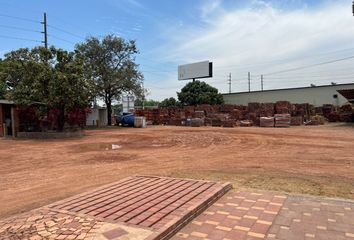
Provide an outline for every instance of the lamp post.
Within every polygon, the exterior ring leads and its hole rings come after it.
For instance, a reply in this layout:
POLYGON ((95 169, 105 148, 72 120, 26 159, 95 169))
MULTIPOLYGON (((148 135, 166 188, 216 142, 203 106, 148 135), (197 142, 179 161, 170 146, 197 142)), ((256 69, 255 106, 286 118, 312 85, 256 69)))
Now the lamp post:
POLYGON ((354 2, 353 0, 352 7, 352 11, 354 17, 354 2))

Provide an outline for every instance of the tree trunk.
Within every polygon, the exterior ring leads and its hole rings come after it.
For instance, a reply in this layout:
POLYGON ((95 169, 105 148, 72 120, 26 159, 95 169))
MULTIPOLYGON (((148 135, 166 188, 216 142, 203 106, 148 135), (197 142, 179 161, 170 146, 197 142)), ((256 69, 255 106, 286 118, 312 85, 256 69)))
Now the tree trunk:
POLYGON ((111 117, 112 113, 112 101, 106 94, 105 101, 107 109, 107 125, 110 126, 112 125, 111 117))

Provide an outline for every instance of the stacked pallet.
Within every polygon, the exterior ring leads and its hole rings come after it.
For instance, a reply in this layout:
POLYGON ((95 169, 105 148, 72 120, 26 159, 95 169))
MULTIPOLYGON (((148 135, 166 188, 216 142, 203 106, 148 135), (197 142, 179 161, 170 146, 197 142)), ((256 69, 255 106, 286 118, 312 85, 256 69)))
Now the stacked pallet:
POLYGON ((190 126, 193 127, 199 127, 204 126, 204 120, 200 118, 192 118, 190 121, 190 126))
POLYGON ((240 122, 240 127, 249 127, 253 126, 253 122, 249 120, 243 120, 241 121, 240 122))
POLYGON ((342 122, 350 122, 354 121, 354 106, 352 104, 348 103, 340 107, 339 112, 339 120, 342 122))
POLYGON ((261 107, 261 103, 255 102, 250 102, 252 103, 248 103, 248 111, 251 113, 259 113, 261 107))
POLYGON ((262 103, 260 107, 260 117, 270 117, 274 116, 275 106, 275 104, 273 103, 262 103))
POLYGON ((275 110, 276 114, 290 114, 291 112, 291 106, 290 102, 286 101, 279 101, 275 103, 275 110))
POLYGON ((334 105, 330 104, 325 104, 324 106, 323 104, 322 111, 323 116, 327 118, 328 119, 329 119, 329 115, 333 112, 335 112, 335 108, 334 105))
POLYGON ((242 120, 243 118, 243 114, 242 110, 236 109, 234 109, 230 114, 230 118, 236 120, 242 120))
POLYGON ((193 118, 205 118, 205 112, 203 111, 198 110, 197 112, 197 110, 192 114, 193 118))
POLYGON ((328 116, 327 118, 329 122, 336 122, 340 121, 340 116, 339 112, 331 112, 328 116))
POLYGON ((260 122, 260 119, 258 113, 253 112, 249 112, 247 119, 248 120, 252 121, 252 122, 255 126, 259 126, 260 122))
POLYGON ((289 114, 276 114, 274 115, 275 121, 275 127, 290 127, 291 121, 291 115, 289 114))
POLYGON ((289 125, 294 126, 301 126, 303 124, 304 120, 303 121, 303 116, 291 116, 291 124, 289 125))
POLYGON ((275 123, 274 117, 260 117, 260 127, 274 127, 275 123))
POLYGON ((235 127, 236 123, 235 120, 231 119, 227 119, 229 120, 223 120, 222 122, 222 126, 225 128, 231 128, 235 127))
POLYGON ((219 111, 223 113, 229 113, 233 111, 234 109, 234 105, 230 104, 223 104, 221 105, 220 106, 220 107, 219 111))

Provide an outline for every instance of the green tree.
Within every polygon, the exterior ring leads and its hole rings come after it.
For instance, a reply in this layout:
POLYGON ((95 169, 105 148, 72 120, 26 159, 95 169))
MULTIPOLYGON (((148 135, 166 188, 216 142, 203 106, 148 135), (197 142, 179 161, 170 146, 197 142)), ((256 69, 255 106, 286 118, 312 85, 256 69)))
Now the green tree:
POLYGON ((0 99, 4 99, 6 94, 6 85, 4 81, 0 81, 0 99))
POLYGON ((124 93, 134 94, 139 97, 142 93, 141 85, 144 76, 138 71, 138 66, 135 62, 135 55, 139 52, 134 41, 126 41, 122 38, 111 35, 107 35, 101 40, 94 37, 88 38, 84 43, 76 45, 76 51, 78 52, 84 63, 85 71, 87 73, 87 77, 95 82, 97 96, 105 102, 107 110, 108 125, 111 125, 112 104, 115 100, 119 100, 124 93))
POLYGON ((5 78, 1 77, 1 73, 3 72, 5 66, 4 62, 0 59, 0 99, 4 99, 6 94, 6 85, 5 78))
POLYGON ((167 98, 162 101, 159 106, 162 107, 174 107, 179 105, 178 101, 175 98, 171 97, 169 98, 167 98))
POLYGON ((42 103, 42 107, 46 110, 53 109, 58 109, 58 130, 62 132, 65 122, 65 115, 67 112, 77 108, 82 109, 86 108, 89 104, 92 98, 93 92, 92 88, 93 84, 85 78, 84 73, 83 64, 76 56, 74 52, 70 52, 52 47, 49 50, 42 47, 37 47, 32 49, 25 48, 16 50, 6 54, 4 60, 5 66, 0 73, 0 80, 6 80, 6 84, 8 88, 8 94, 10 99, 21 105, 28 106, 35 102, 42 103))
MULTIPOLYGON (((148 99, 150 100, 145 100, 144 102, 144 106, 148 106, 150 107, 157 106, 161 103, 158 101, 156 101, 152 99, 148 99)), ((134 106, 143 106, 143 104, 141 103, 143 103, 141 99, 137 99, 134 104, 136 105, 134 106)))
POLYGON ((184 86, 181 90, 181 92, 177 92, 178 98, 181 104, 184 105, 211 104, 211 105, 222 104, 224 101, 222 96, 220 93, 219 94, 217 89, 201 81, 192 81, 194 82, 190 82, 184 86))

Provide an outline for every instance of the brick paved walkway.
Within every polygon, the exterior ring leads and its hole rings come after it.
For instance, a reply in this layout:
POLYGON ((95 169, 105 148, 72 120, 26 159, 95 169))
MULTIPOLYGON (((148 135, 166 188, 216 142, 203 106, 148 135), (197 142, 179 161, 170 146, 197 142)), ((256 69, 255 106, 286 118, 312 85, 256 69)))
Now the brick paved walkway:
POLYGON ((349 239, 354 240, 354 203, 345 201, 336 200, 329 200, 295 196, 289 196, 286 201, 270 230, 268 235, 268 239, 285 239, 290 240, 313 239, 331 239, 340 240, 349 239))
POLYGON ((231 189, 231 185, 212 182, 170 178, 138 176, 129 178, 123 180, 74 197, 57 202, 45 207, 0 221, 0 239, 28 239, 32 240, 39 239, 98 239, 121 240, 131 239, 140 240, 167 239, 174 234, 182 227, 231 189))
POLYGON ((211 182, 169 178, 151 177, 132 177, 97 189, 93 191, 72 197, 35 210, 8 218, 0 221, 0 239, 54 239, 141 240, 168 239, 172 236, 172 240, 180 240, 184 239, 195 240, 243 240, 276 239, 297 240, 307 239, 354 240, 354 202, 338 200, 277 194, 265 192, 244 192, 230 191, 230 185, 211 182))
POLYGON ((354 203, 349 201, 318 199, 320 198, 307 198, 296 196, 289 196, 266 193, 238 192, 230 192, 210 207, 175 235, 171 240, 182 240, 186 239, 191 240, 241 240, 245 239, 250 240, 255 240, 266 239, 271 240, 276 239, 293 240, 313 239, 340 240, 345 239, 354 240, 354 203))

